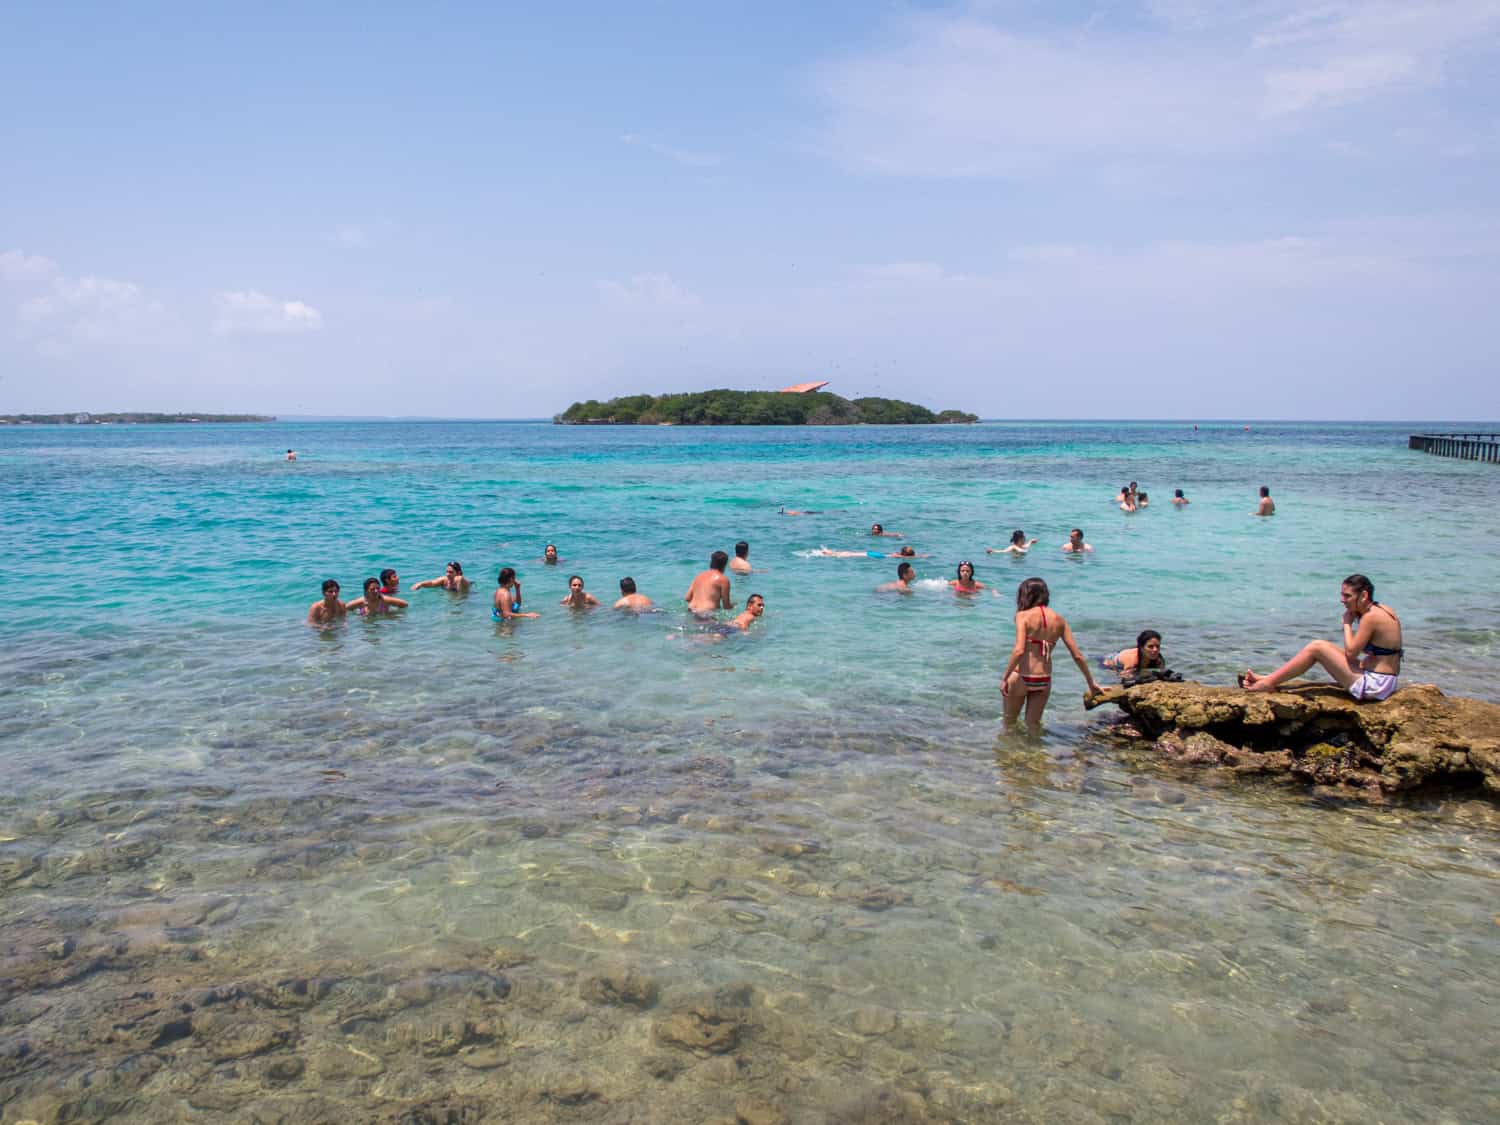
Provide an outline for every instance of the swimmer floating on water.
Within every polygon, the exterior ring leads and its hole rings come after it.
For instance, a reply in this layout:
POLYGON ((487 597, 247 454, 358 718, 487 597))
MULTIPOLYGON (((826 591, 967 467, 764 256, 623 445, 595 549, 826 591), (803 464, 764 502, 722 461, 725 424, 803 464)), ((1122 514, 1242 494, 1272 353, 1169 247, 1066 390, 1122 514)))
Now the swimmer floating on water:
POLYGON ((1002 675, 1001 692, 1004 703, 1004 730, 1013 731, 1024 705, 1028 735, 1039 737, 1043 712, 1050 697, 1053 649, 1059 640, 1064 643, 1087 683, 1085 702, 1099 691, 1086 659, 1076 644, 1068 624, 1061 615, 1048 612, 1050 593, 1044 580, 1035 576, 1022 582, 1017 590, 1016 639, 1009 661, 1002 675))
POLYGON ((1389 607, 1375 601, 1373 583, 1363 574, 1351 574, 1341 585, 1343 644, 1339 646, 1327 640, 1315 640, 1305 645, 1295 657, 1268 675, 1261 676, 1248 669, 1239 678, 1241 687, 1258 692, 1274 691, 1281 684, 1308 671, 1315 664, 1321 665, 1336 682, 1357 700, 1384 700, 1396 691, 1403 652, 1402 628, 1399 618, 1389 607))
POLYGON ((875 523, 871 525, 870 535, 876 537, 905 538, 901 533, 892 532, 884 530, 881 523, 875 523))
POLYGON ((441 588, 453 593, 467 593, 471 586, 471 581, 464 576, 461 563, 452 561, 446 564, 445 574, 441 577, 417 582, 411 588, 412 593, 427 588, 441 588))
POLYGON ((862 558, 881 559, 898 557, 911 558, 926 558, 931 556, 927 554, 918 554, 911 546, 904 546, 893 552, 843 550, 830 549, 826 547, 820 547, 806 553, 810 557, 851 558, 862 558))

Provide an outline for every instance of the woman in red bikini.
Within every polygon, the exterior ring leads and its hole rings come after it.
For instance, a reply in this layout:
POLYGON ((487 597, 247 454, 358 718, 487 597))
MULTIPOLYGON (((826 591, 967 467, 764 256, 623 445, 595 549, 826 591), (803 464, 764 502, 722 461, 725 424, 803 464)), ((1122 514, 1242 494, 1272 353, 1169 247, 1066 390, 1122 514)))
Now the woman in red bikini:
POLYGON ((1034 738, 1040 735, 1041 717, 1050 696, 1053 648, 1060 639, 1085 678, 1088 689, 1085 701, 1099 691, 1085 657, 1077 646, 1067 622, 1062 616, 1048 610, 1050 594, 1044 579, 1033 577, 1022 582, 1017 591, 1016 642, 1002 677, 1001 690, 1004 703, 1004 728, 1012 732, 1024 704, 1028 734, 1034 738))

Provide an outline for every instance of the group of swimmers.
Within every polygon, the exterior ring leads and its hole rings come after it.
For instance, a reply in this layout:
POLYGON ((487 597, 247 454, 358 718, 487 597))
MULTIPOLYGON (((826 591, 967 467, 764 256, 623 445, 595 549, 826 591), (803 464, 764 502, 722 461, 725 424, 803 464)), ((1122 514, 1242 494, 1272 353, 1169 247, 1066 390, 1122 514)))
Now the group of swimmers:
MULTIPOLYGON (((1373 583, 1362 574, 1352 574, 1341 583, 1343 646, 1322 639, 1307 643, 1292 659, 1265 676, 1248 669, 1237 678, 1242 689, 1265 693, 1319 665, 1357 700, 1384 700, 1396 691, 1403 649, 1400 619, 1391 608, 1375 600, 1373 583)), ((1067 620, 1050 606, 1050 590, 1041 577, 1022 580, 1016 592, 1015 640, 1001 679, 1005 730, 1015 730, 1024 710, 1027 733, 1036 737, 1052 689, 1052 654, 1061 642, 1086 680, 1086 702, 1100 691, 1091 666, 1076 643, 1067 620)), ((763 596, 751 593, 742 612, 726 623, 713 618, 720 610, 734 610, 728 573, 751 574, 748 541, 737 542, 733 559, 724 550, 713 551, 708 566, 694 577, 683 598, 689 612, 720 635, 746 631, 766 610, 763 596)), ((349 612, 376 617, 410 605, 399 596, 400 574, 389 567, 364 582, 362 597, 342 602, 337 580, 324 581, 321 599, 308 608, 308 623, 320 625, 343 619, 349 612)), ((1101 660, 1100 666, 1118 672, 1127 683, 1165 669, 1161 634, 1152 628, 1138 634, 1135 645, 1101 660)), ((896 581, 877 587, 880 592, 911 593, 917 576, 910 559, 930 557, 905 544, 894 551, 846 551, 821 548, 808 554, 819 557, 900 558, 896 581)), ((491 614, 498 621, 541 616, 523 608, 521 584, 513 566, 499 569, 491 614)), ((410 592, 431 588, 463 595, 472 587, 459 561, 450 561, 441 576, 414 583, 410 592)), ((612 608, 635 613, 653 612, 654 604, 628 575, 619 581, 620 596, 612 608)), ((583 577, 573 574, 560 605, 580 611, 604 604, 586 590, 583 577)), ((973 595, 987 588, 975 578, 974 563, 964 560, 947 584, 957 595, 973 595)), ((1039 540, 1017 529, 1006 547, 986 549, 986 553, 1024 556, 1039 540)), ((1079 555, 1094 550, 1076 527, 1060 550, 1079 555)), ((1132 483, 1121 489, 1120 504, 1131 503, 1136 511, 1147 498, 1132 483)), ((1268 488, 1262 487, 1258 516, 1275 514, 1268 488)), ((539 562, 554 566, 561 562, 555 545, 548 543, 539 562)), ((870 529, 871 537, 903 539, 877 522, 870 529)), ((1179 488, 1172 503, 1190 503, 1179 488)), ((812 514, 782 509, 785 514, 812 514)))

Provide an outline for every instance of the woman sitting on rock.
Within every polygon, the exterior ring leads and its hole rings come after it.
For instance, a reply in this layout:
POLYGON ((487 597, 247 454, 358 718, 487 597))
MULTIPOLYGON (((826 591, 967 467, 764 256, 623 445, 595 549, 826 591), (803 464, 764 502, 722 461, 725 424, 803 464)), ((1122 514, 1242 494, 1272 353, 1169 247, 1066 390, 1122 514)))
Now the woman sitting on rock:
POLYGON ((1261 676, 1248 669, 1239 679, 1241 686, 1252 691, 1269 692, 1285 682, 1306 672, 1315 664, 1321 665, 1335 681, 1357 700, 1384 700, 1396 691, 1402 653, 1402 628, 1398 617, 1389 607, 1375 601, 1373 583, 1362 574, 1352 574, 1342 582, 1340 597, 1344 607, 1342 648, 1326 640, 1311 641, 1292 659, 1269 675, 1261 676))

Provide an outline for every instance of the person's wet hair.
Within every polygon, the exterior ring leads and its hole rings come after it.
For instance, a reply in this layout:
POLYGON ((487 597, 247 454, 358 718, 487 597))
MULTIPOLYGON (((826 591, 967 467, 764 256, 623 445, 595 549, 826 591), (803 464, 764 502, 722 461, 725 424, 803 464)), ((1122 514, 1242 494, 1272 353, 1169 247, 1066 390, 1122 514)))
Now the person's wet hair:
POLYGON ((1370 579, 1363 575, 1358 573, 1350 575, 1344 579, 1342 585, 1347 586, 1357 594, 1362 594, 1368 597, 1373 604, 1374 600, 1374 586, 1370 579))
POLYGON ((908 562, 903 562, 898 565, 897 572, 898 579, 903 579, 915 574, 914 568, 912 564, 908 562))
POLYGON ((1269 497, 1269 490, 1268 486, 1261 486, 1259 490, 1259 495, 1264 498, 1265 497, 1269 497))
POLYGON ((1162 638, 1160 633, 1152 629, 1146 629, 1139 633, 1136 641, 1137 661, 1137 670, 1153 667, 1165 667, 1165 662, 1159 651, 1155 659, 1148 662, 1144 650, 1147 643, 1154 640, 1160 643, 1162 638))
POLYGON ((327 579, 322 584, 322 591, 326 596, 330 591, 338 592, 341 588, 339 583, 333 579, 327 579))
POLYGON ((1070 531, 1070 538, 1075 537, 1082 538, 1084 533, 1081 528, 1075 528, 1070 531))
POLYGON ((578 581, 581 588, 584 584, 584 581, 580 575, 575 574, 569 576, 568 583, 570 589, 574 580, 578 581))
POLYGON ((366 596, 370 594, 372 590, 379 592, 381 585, 380 579, 374 577, 370 577, 364 580, 363 587, 363 591, 366 596))
POLYGON ((971 580, 973 578, 975 571, 974 565, 971 561, 965 560, 958 564, 956 572, 958 578, 962 580, 964 567, 968 568, 971 580))
POLYGON ((1023 530, 1018 529, 1013 532, 1010 540, 1012 545, 1022 545, 1025 541, 1025 535, 1023 530))
POLYGON ((879 523, 874 523, 871 527, 871 534, 878 534, 883 532, 883 526, 879 523))
POLYGON ((901 556, 914 557, 916 553, 913 547, 909 546, 902 546, 898 551, 897 554, 901 556))
POLYGON ((1019 583, 1016 602, 1018 611, 1021 611, 1041 606, 1047 606, 1050 602, 1050 591, 1045 581, 1039 577, 1031 577, 1019 583))
POLYGON ((1184 498, 1183 489, 1179 488, 1174 491, 1174 498, 1184 498))
POLYGON ((742 540, 735 544, 735 553, 738 558, 746 558, 748 554, 749 546, 748 542, 742 540))
POLYGON ((712 553, 709 562, 709 568, 723 572, 728 562, 728 556, 726 552, 720 550, 712 553))
POLYGON ((761 594, 755 593, 751 593, 747 599, 747 607, 750 602, 754 601, 758 601, 764 604, 764 598, 761 594))
POLYGON ((447 565, 453 569, 456 576, 463 576, 462 564, 457 561, 450 561, 447 565))
POLYGON ((627 576, 620 579, 619 586, 622 595, 631 595, 636 593, 637 589, 635 581, 632 577, 627 576))
POLYGON ((508 566, 500 569, 497 581, 499 586, 505 586, 516 579, 516 573, 514 569, 508 566))
POLYGON ((398 572, 392 568, 385 568, 379 573, 380 585, 387 586, 391 584, 391 579, 398 576, 398 572))

